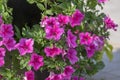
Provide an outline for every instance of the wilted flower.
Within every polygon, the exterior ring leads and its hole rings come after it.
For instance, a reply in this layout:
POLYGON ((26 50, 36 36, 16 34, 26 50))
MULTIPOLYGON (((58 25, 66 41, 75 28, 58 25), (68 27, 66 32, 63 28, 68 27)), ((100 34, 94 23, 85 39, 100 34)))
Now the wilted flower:
POLYGON ((72 15, 72 17, 70 19, 70 24, 72 27, 79 26, 84 18, 84 14, 82 13, 77 9, 72 15))
POLYGON ((35 53, 34 52, 31 56, 31 58, 29 62, 29 65, 33 67, 35 71, 36 70, 37 71, 40 67, 44 65, 43 58, 42 56, 38 55, 35 53))

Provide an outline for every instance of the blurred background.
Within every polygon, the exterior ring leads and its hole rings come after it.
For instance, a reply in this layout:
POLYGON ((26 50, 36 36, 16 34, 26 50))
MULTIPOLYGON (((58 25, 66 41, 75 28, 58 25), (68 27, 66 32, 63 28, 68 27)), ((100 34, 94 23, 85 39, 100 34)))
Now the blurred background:
POLYGON ((118 26, 117 31, 112 31, 114 30, 109 31, 111 32, 109 43, 113 45, 113 53, 114 57, 112 61, 110 62, 105 53, 103 59, 103 60, 105 64, 105 68, 99 72, 95 75, 94 75, 92 80, 120 80, 120 0, 109 0, 109 1, 105 3, 104 8, 105 9, 101 11, 104 12, 108 15, 109 15, 110 18, 114 20, 114 22, 118 24, 118 26))

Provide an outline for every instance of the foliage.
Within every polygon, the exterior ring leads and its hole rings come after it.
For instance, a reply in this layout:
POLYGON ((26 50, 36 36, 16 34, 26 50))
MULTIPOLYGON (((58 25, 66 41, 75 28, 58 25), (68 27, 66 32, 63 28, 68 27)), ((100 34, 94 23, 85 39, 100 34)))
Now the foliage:
MULTIPOLYGON (((91 76, 95 74, 100 70, 104 68, 105 65, 104 64, 102 60, 102 57, 104 53, 106 53, 110 61, 113 59, 113 55, 112 53, 113 47, 108 43, 109 33, 110 35, 109 30, 106 30, 105 28, 105 24, 103 20, 106 15, 96 8, 99 7, 102 9, 103 9, 104 3, 98 3, 98 1, 96 0, 27 0, 30 4, 34 4, 35 3, 42 12, 40 13, 42 16, 41 23, 42 21, 42 19, 46 16, 51 16, 55 17, 59 15, 57 14, 62 14, 70 16, 74 13, 76 9, 80 10, 84 15, 85 16, 81 23, 81 25, 78 25, 72 29, 70 24, 64 25, 66 26, 65 33, 64 33, 59 41, 51 40, 44 38, 46 37, 45 28, 41 27, 43 26, 39 24, 34 25, 32 28, 29 28, 29 26, 24 27, 22 30, 22 36, 18 28, 14 24, 16 30, 15 35, 16 36, 15 39, 17 42, 22 38, 30 38, 34 39, 34 52, 38 54, 38 55, 42 55, 44 58, 44 66, 39 69, 41 71, 43 71, 47 69, 49 72, 53 72, 57 74, 62 73, 64 70, 65 66, 69 65, 73 66, 76 71, 75 72, 73 75, 84 76, 91 76), (104 45, 102 49, 102 50, 97 51, 96 50, 94 55, 92 58, 88 58, 86 50, 84 46, 80 44, 80 40, 78 38, 78 33, 76 34, 78 47, 74 48, 77 50, 77 55, 79 59, 79 61, 74 64, 71 64, 68 59, 64 59, 62 54, 53 58, 47 57, 43 49, 47 46, 51 46, 51 47, 55 45, 60 48, 63 49, 68 50, 68 46, 66 44, 67 30, 70 29, 74 32, 78 30, 80 31, 78 32, 87 32, 91 33, 92 36, 95 35, 104 37, 104 45)), ((19 55, 19 54, 18 50, 14 50, 10 52, 6 52, 5 60, 5 64, 3 68, 2 66, 0 69, 0 73, 3 77, 4 75, 3 79, 10 80, 20 80, 23 78, 24 74, 25 71, 33 69, 32 68, 32 67, 28 65, 28 63, 30 59, 30 54, 27 54, 23 56, 19 55)), ((12 8, 11 10, 8 6, 7 8, 7 0, 0 0, 0 13, 2 16, 5 23, 12 23, 12 12, 11 14, 12 8)))

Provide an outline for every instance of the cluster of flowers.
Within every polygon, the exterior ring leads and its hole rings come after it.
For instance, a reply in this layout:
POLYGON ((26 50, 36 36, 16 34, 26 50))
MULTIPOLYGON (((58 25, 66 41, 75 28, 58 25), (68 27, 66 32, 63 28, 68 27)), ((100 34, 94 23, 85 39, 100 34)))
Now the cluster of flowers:
MULTIPOLYGON (((67 52, 64 50, 59 48, 54 45, 53 45, 52 49, 51 47, 45 47, 44 52, 45 52, 47 57, 51 57, 52 58, 58 55, 60 55, 61 52, 63 54, 61 55, 66 55, 67 59, 69 59, 70 63, 73 64, 74 64, 79 61, 79 57, 77 56, 77 52, 75 48, 78 46, 77 41, 77 34, 79 34, 79 37, 80 45, 83 45, 84 46, 87 53, 87 57, 90 58, 93 56, 96 51, 98 51, 102 50, 102 49, 104 45, 104 39, 105 41, 104 37, 95 35, 96 34, 92 34, 88 32, 82 32, 78 33, 78 31, 76 35, 71 31, 73 30, 68 29, 66 34, 65 31, 66 25, 71 24, 69 25, 73 28, 80 25, 82 21, 84 18, 84 14, 82 13, 78 10, 77 10, 71 15, 73 16, 71 16, 60 14, 56 17, 44 17, 44 19, 42 19, 41 23, 41 27, 44 27, 46 35, 46 39, 51 40, 59 41, 64 33, 66 36, 66 43, 68 47, 67 52)), ((114 29, 114 31, 117 26, 110 18, 106 16, 103 21, 104 21, 106 28, 107 29, 113 29, 114 29)), ((58 77, 58 80, 63 80, 67 78, 62 75, 64 74, 53 74, 51 75, 46 79, 49 80, 55 80, 54 78, 58 77)), ((71 80, 71 77, 69 76, 68 80, 71 80)), ((70 73, 69 70, 68 72, 70 73)))
MULTIPOLYGON (((48 78, 45 79, 48 80, 72 80, 70 79, 77 80, 84 80, 84 78, 75 76, 73 78, 72 75, 75 71, 75 69, 71 66, 74 64, 79 61, 79 57, 77 55, 76 47, 78 47, 78 45, 77 40, 80 39, 79 40, 80 45, 84 46, 87 53, 87 57, 90 58, 94 55, 96 51, 98 51, 102 49, 104 45, 104 37, 95 35, 88 32, 79 32, 79 31, 74 34, 72 30, 65 27, 68 27, 65 25, 70 25, 72 29, 73 28, 79 26, 83 20, 85 16, 82 12, 77 9, 71 16, 60 14, 56 17, 45 17, 41 22, 41 27, 43 27, 45 31, 46 35, 45 38, 49 40, 53 40, 57 42, 57 41, 61 40, 61 38, 63 34, 65 35, 65 39, 63 40, 66 40, 67 49, 65 49, 65 50, 58 47, 54 44, 52 47, 48 46, 47 45, 44 49, 44 53, 45 53, 47 57, 52 58, 57 57, 55 56, 62 55, 69 60, 72 65, 67 65, 62 73, 58 74, 56 74, 53 72, 51 72, 48 78), (79 36, 79 38, 78 38, 77 36, 79 36)), ((1 38, 0 45, 0 67, 3 67, 5 63, 4 59, 6 51, 7 49, 10 53, 10 51, 15 50, 17 49, 22 57, 28 53, 32 54, 31 55, 31 58, 29 62, 28 61, 28 65, 33 67, 36 72, 41 67, 44 65, 44 60, 43 56, 39 55, 38 54, 34 52, 34 41, 32 38, 26 39, 28 38, 21 38, 19 42, 17 43, 14 38, 14 34, 13 27, 11 24, 5 24, 2 19, 2 17, 0 17, 0 40, 1 38)), ((103 19, 106 29, 112 29, 116 30, 117 25, 107 16, 103 19)), ((30 70, 25 72, 25 76, 26 80, 34 80, 34 71, 30 70)), ((107 0, 97 0, 101 3, 103 3, 107 0)))
MULTIPOLYGON (((10 24, 4 24, 3 19, 2 21, 2 17, 0 17, 0 35, 1 39, 0 44, 0 67, 3 67, 5 63, 4 59, 6 51, 7 49, 10 53, 10 51, 15 50, 17 49, 19 52, 21 56, 23 56, 27 53, 32 53, 31 56, 31 58, 29 62, 28 61, 29 66, 31 66, 35 69, 33 70, 38 70, 42 65, 43 67, 44 62, 43 61, 43 57, 39 55, 34 52, 34 46, 33 48, 34 42, 35 41, 31 38, 29 39, 25 38, 21 38, 19 42, 20 43, 16 43, 16 42, 13 36, 14 36, 13 26, 10 24)), ((28 79, 26 80, 31 80, 25 72, 25 76, 26 75, 28 79)), ((32 80, 34 80, 33 78, 32 80)))

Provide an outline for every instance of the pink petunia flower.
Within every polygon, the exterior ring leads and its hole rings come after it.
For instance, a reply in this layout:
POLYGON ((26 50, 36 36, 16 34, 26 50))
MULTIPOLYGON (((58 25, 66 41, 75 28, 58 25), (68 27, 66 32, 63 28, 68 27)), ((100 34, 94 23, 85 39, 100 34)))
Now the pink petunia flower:
POLYGON ((58 17, 57 17, 59 22, 61 26, 64 26, 66 23, 67 25, 70 20, 69 16, 66 16, 62 14, 59 14, 58 17))
POLYGON ((92 44, 87 45, 85 48, 87 52, 87 57, 90 58, 93 56, 96 50, 96 46, 95 45, 91 43, 92 44))
POLYGON ((36 70, 37 71, 40 67, 44 65, 43 58, 43 57, 35 53, 34 52, 31 56, 31 58, 28 64, 34 68, 34 70, 36 70))
POLYGON ((109 0, 98 0, 98 3, 104 3, 108 1, 109 0))
POLYGON ((0 48, 0 58, 3 58, 5 56, 6 50, 4 48, 0 48))
POLYGON ((34 78, 35 75, 33 71, 32 70, 25 72, 25 74, 26 80, 35 80, 35 76, 34 78))
POLYGON ((67 44, 70 48, 74 48, 77 47, 77 42, 76 44, 77 37, 70 31, 72 30, 68 30, 67 33, 67 39, 66 37, 67 44))
POLYGON ((64 32, 64 29, 57 26, 52 26, 54 27, 47 26, 46 28, 45 26, 46 39, 50 39, 48 40, 52 39, 58 41, 61 37, 64 32))
POLYGON ((11 24, 2 24, 0 28, 0 36, 3 38, 8 38, 13 37, 14 34, 13 27, 11 24))
POLYGON ((61 49, 54 46, 51 48, 52 47, 47 47, 44 49, 44 53, 45 52, 47 57, 52 57, 52 58, 58 55, 61 55, 59 54, 63 51, 61 49))
POLYGON ((56 17, 50 17, 45 20, 44 21, 45 27, 49 27, 47 26, 51 27, 58 26, 60 27, 60 23, 58 21, 56 17))
POLYGON ((0 67, 4 66, 5 63, 4 58, 5 57, 0 57, 0 67))
POLYGON ((75 71, 72 66, 66 66, 63 73, 62 72, 62 76, 64 79, 62 80, 71 80, 71 77, 72 75, 75 71))
POLYGON ((96 51, 99 51, 103 49, 104 45, 104 37, 94 35, 93 38, 93 42, 92 42, 95 46, 96 47, 96 51))
POLYGON ((8 49, 8 51, 14 50, 15 49, 16 41, 15 42, 14 38, 10 37, 12 38, 3 38, 3 42, 4 46, 8 49))
POLYGON ((119 26, 113 22, 114 21, 110 19, 112 18, 109 18, 107 15, 104 19, 104 21, 106 29, 112 29, 116 31, 116 27, 119 26))
POLYGON ((32 53, 33 51, 33 47, 34 41, 31 37, 30 39, 22 38, 22 40, 21 38, 19 42, 16 46, 16 47, 19 51, 21 56, 22 55, 25 55, 27 53, 32 53))
POLYGON ((79 26, 84 18, 84 14, 82 13, 77 9, 72 15, 72 17, 70 19, 70 23, 71 27, 79 26))
POLYGON ((92 42, 92 38, 90 33, 86 32, 87 33, 84 33, 83 32, 79 34, 80 42, 81 45, 87 45, 91 43, 92 42))
POLYGON ((78 62, 79 58, 77 56, 77 51, 75 49, 71 48, 69 48, 67 53, 67 57, 71 63, 72 64, 76 64, 74 63, 78 62))

